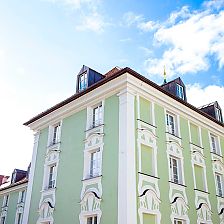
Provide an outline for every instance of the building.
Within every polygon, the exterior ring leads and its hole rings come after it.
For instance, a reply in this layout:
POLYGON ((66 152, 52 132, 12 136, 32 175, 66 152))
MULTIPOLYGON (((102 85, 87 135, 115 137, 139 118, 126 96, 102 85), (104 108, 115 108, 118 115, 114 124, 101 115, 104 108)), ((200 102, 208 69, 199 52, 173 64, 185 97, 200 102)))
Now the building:
POLYGON ((0 214, 0 223, 2 224, 9 223, 22 224, 23 213, 24 211, 26 193, 28 182, 28 172, 23 170, 15 169, 14 170, 11 176, 11 181, 9 177, 10 176, 4 176, 5 178, 4 182, 0 185, 0 203, 1 207, 0 214))
MULTIPOLYGON (((77 77, 76 94, 31 119, 24 124, 35 132, 35 136, 31 166, 22 223, 27 224, 59 224, 64 223, 73 224, 172 224, 212 224, 224 223, 224 166, 223 162, 224 146, 224 127, 221 109, 217 102, 202 107, 196 108, 187 102, 185 86, 180 78, 159 86, 129 68, 121 69, 117 67, 103 75, 84 65, 77 77)), ((6 220, 7 224, 13 223, 6 220)))

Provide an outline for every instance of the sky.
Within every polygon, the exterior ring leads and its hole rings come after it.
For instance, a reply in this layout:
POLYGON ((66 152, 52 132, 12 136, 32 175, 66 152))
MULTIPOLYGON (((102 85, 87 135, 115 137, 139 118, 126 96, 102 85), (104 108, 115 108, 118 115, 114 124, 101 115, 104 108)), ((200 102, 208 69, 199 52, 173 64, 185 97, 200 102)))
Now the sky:
POLYGON ((131 68, 158 84, 162 84, 164 66, 166 67, 167 81, 180 77, 186 85, 188 102, 197 107, 217 100, 224 112, 224 0, 208 1, 190 0, 124 0, 120 1, 102 0, 0 0, 0 97, 1 105, 0 116, 1 122, 0 137, 1 141, 0 150, 0 174, 11 175, 14 168, 27 169, 32 156, 33 144, 33 132, 23 125, 25 121, 75 93, 76 85, 76 77, 83 64, 88 66, 103 74, 115 66, 131 68))

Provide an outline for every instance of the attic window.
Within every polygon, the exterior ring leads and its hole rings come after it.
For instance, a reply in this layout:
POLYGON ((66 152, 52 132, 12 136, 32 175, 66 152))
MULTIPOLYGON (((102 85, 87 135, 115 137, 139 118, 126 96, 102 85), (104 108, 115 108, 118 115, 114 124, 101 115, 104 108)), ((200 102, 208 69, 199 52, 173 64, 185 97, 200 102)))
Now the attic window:
POLYGON ((184 99, 184 93, 183 86, 182 86, 178 84, 176 84, 176 93, 179 98, 184 99))
POLYGON ((221 110, 219 108, 215 107, 216 115, 217 120, 221 122, 222 122, 221 110))
POLYGON ((79 77, 79 91, 82 91, 86 89, 87 87, 87 72, 82 73, 79 77))

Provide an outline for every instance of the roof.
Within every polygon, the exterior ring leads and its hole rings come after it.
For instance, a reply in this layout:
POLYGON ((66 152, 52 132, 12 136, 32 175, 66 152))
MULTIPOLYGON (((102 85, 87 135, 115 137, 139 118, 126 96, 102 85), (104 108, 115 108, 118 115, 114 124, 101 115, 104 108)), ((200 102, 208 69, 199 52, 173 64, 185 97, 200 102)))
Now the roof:
POLYGON ((128 73, 147 84, 160 91, 189 108, 207 118, 223 127, 224 127, 224 124, 216 120, 216 119, 209 115, 201 111, 197 108, 181 99, 173 95, 165 90, 160 86, 128 67, 127 67, 118 71, 112 75, 106 77, 94 84, 89 87, 85 90, 81 92, 75 94, 61 102, 52 107, 45 111, 32 118, 26 122, 25 121, 24 125, 28 125, 36 121, 45 116, 69 103, 86 94, 90 92, 108 82, 126 73, 128 73))
POLYGON ((7 190, 5 189, 9 189, 16 186, 21 185, 28 182, 28 179, 27 178, 23 178, 23 179, 15 183, 9 185, 5 187, 3 185, 0 187, 0 191, 7 190))

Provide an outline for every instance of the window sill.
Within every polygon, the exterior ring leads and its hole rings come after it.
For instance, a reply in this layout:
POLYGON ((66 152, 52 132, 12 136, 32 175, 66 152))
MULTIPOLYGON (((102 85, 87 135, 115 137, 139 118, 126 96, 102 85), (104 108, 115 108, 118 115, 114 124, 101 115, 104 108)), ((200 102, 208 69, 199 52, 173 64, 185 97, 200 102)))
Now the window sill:
POLYGON ((156 179, 160 179, 160 178, 153 175, 148 174, 140 172, 137 172, 140 174, 151 177, 156 179))
POLYGON ((211 150, 211 154, 213 154, 221 158, 223 158, 223 156, 219 154, 212 151, 211 150))
POLYGON ((220 196, 221 195, 216 195, 216 197, 224 199, 224 195, 220 196))
POLYGON ((193 189, 196 191, 202 192, 207 194, 211 194, 208 192, 203 190, 197 189, 193 189))
POLYGON ((85 181, 97 179, 103 176, 101 175, 97 175, 99 176, 89 177, 82 179, 82 181, 85 181))
MULTIPOLYGON (((51 149, 52 151, 56 148, 60 148, 59 147, 61 143, 62 142, 56 142, 58 143, 50 144, 48 145, 47 148, 50 152, 51 149)), ((60 150, 55 150, 58 151, 60 150)))
POLYGON ((165 133, 170 135, 179 139, 183 139, 182 138, 175 134, 173 134, 169 132, 166 131, 165 133))
POLYGON ((103 122, 102 124, 96 125, 98 126, 92 126, 88 128, 90 129, 85 130, 85 132, 89 132, 88 131, 96 129, 102 126, 104 126, 103 122))
POLYGON ((190 144, 202 149, 204 149, 204 148, 198 145, 191 142, 189 142, 190 144))
POLYGON ((157 126, 155 126, 152 124, 147 122, 140 119, 137 119, 137 121, 140 121, 146 124, 155 128, 157 128, 157 126))
POLYGON ((181 183, 177 183, 173 181, 167 181, 170 183, 181 186, 186 187, 187 187, 187 186, 181 183))
POLYGON ((56 190, 56 187, 52 187, 54 188, 47 188, 42 190, 41 193, 44 193, 54 191, 56 190))

